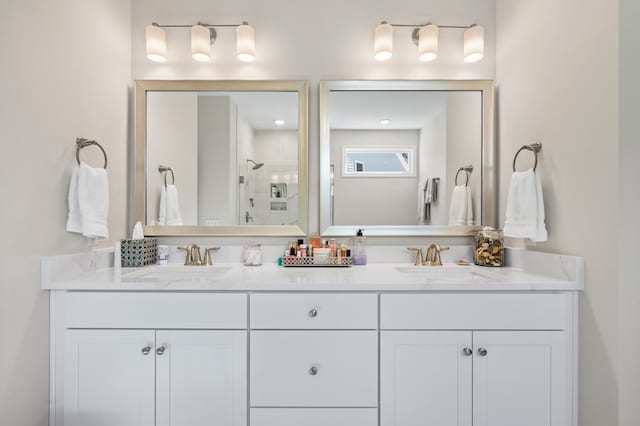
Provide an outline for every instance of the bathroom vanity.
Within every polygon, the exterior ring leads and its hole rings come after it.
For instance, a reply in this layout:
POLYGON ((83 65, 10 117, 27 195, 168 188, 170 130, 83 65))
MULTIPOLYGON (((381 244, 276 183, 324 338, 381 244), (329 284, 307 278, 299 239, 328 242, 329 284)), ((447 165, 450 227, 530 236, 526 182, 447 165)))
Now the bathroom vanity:
POLYGON ((471 266, 415 267, 405 263, 378 263, 352 268, 283 268, 272 264, 254 268, 230 263, 198 268, 174 264, 118 271, 109 266, 108 253, 64 256, 43 259, 43 287, 51 291, 51 426, 74 425, 174 425, 293 426, 302 424, 316 426, 396 426, 422 424, 469 426, 577 426, 577 344, 578 292, 583 288, 583 259, 515 250, 510 255, 510 267, 490 269, 471 266))

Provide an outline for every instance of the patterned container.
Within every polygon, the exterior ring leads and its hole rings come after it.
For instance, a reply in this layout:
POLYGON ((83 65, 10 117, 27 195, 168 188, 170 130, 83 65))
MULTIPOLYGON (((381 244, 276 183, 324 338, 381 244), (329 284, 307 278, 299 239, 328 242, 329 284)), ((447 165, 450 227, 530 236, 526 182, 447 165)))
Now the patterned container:
POLYGON ((145 238, 140 240, 121 240, 121 263, 122 267, 141 267, 156 264, 157 260, 157 238, 145 238))

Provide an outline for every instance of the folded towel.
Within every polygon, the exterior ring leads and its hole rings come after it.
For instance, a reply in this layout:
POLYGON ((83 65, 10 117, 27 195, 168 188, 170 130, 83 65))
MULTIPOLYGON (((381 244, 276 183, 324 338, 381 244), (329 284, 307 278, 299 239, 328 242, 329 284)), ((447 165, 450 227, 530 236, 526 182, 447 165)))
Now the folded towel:
POLYGON ((453 188, 449 216, 449 225, 458 226, 474 226, 473 211, 473 207, 470 188, 465 185, 460 185, 453 188))
POLYGON ((177 187, 174 185, 165 185, 167 186, 162 186, 160 200, 158 225, 163 226, 165 225, 170 226, 181 226, 183 223, 180 212, 179 207, 177 187))
POLYGON ((69 210, 66 228, 67 232, 82 233, 82 218, 80 212, 78 196, 78 181, 79 167, 77 166, 73 169, 69 187, 68 196, 68 206, 69 210))
POLYGON ((539 177, 533 169, 522 172, 514 172, 511 178, 507 201, 506 214, 506 218, 504 228, 504 235, 508 237, 527 238, 535 242, 542 242, 547 240, 547 232, 545 222, 544 203, 541 183, 539 177))
POLYGON ((82 163, 78 167, 74 168, 69 188, 68 200, 69 204, 69 214, 66 229, 70 232, 80 233, 89 239, 108 239, 108 220, 109 200, 108 179, 106 170, 102 168, 94 168, 82 163))
POLYGON ((431 205, 437 201, 437 178, 426 178, 424 186, 425 187, 419 188, 418 218, 419 224, 429 224, 431 221, 431 205))

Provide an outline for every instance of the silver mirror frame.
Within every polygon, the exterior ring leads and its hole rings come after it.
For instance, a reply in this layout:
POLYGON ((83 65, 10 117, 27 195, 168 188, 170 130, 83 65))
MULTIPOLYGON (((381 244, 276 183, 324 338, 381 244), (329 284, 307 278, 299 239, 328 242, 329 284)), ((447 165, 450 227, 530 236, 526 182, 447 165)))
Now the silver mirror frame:
POLYGON ((308 181, 308 82, 296 80, 135 80, 135 129, 133 202, 131 215, 133 222, 140 221, 144 224, 146 216, 146 97, 148 91, 255 91, 298 92, 298 225, 251 225, 217 226, 144 226, 144 234, 150 236, 306 236, 308 229, 309 200, 308 181))
POLYGON ((330 158, 331 152, 329 118, 329 94, 335 91, 480 91, 482 95, 482 192, 481 204, 482 208, 481 222, 483 226, 496 227, 497 222, 496 211, 496 176, 494 122, 494 82, 490 80, 343 80, 339 81, 321 81, 319 97, 320 127, 320 226, 322 236, 353 236, 361 227, 368 236, 472 236, 481 226, 455 226, 433 225, 397 226, 336 226, 332 224, 331 213, 330 174, 330 158))

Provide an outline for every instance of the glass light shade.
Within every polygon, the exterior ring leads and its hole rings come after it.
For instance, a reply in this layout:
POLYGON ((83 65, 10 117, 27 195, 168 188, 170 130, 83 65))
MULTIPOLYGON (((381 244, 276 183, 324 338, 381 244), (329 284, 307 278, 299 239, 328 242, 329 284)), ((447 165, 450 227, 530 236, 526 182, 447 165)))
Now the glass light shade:
POLYGON ((238 59, 247 62, 255 60, 255 33, 254 29, 245 22, 237 27, 236 30, 237 55, 238 59))
POLYGON ((384 61, 388 60, 392 57, 393 45, 393 28, 390 24, 383 22, 376 27, 375 30, 374 43, 375 59, 379 61, 384 61))
POLYGON ((418 33, 418 59, 423 62, 436 60, 438 52, 438 42, 439 30, 436 25, 429 24, 421 28, 418 33))
POLYGON ((155 62, 166 62, 167 53, 166 42, 166 35, 163 29, 154 25, 149 25, 145 27, 146 51, 147 58, 155 62))
POLYGON ((206 62, 211 59, 211 33, 209 29, 201 25, 195 25, 191 27, 191 42, 192 58, 197 61, 206 62))
POLYGON ((485 31, 483 26, 475 25, 464 31, 464 62, 469 63, 476 62, 482 60, 484 56, 484 49, 485 45, 484 40, 484 35, 485 31))

